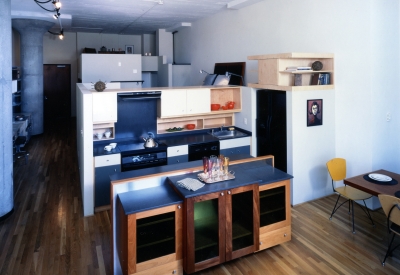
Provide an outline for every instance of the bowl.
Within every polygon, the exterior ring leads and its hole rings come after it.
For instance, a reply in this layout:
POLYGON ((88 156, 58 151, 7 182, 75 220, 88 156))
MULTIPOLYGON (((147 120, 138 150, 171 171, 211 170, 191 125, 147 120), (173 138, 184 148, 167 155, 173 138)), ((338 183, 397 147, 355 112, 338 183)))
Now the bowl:
POLYGON ((223 111, 224 110, 227 110, 229 108, 226 106, 222 106, 223 111))
POLYGON ((187 124, 186 127, 188 130, 192 130, 195 129, 195 124, 187 124))
POLYGON ((221 105, 219 104, 211 104, 211 109, 212 111, 216 111, 220 109, 221 105))

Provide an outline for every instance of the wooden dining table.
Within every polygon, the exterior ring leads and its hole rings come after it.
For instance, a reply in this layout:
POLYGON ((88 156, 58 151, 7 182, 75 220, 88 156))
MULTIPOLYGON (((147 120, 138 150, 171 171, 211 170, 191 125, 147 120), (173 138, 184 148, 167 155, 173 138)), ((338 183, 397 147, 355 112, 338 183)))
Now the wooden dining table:
POLYGON ((396 192, 400 191, 400 174, 395 173, 382 169, 367 173, 366 173, 353 177, 344 179, 344 185, 348 185, 368 193, 374 196, 378 196, 380 194, 385 194, 395 196, 396 192), (382 174, 388 176, 397 181, 397 184, 391 185, 384 184, 367 181, 364 177, 365 175, 374 174, 382 174))

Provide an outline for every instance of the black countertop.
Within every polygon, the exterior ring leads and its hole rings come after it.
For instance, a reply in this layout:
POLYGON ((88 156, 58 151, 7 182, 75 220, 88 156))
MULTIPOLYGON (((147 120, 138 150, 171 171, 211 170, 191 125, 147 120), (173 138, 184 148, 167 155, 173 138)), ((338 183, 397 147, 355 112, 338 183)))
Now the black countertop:
MULTIPOLYGON (((169 172, 171 172, 184 169, 188 169, 196 167, 202 167, 202 160, 196 160, 198 161, 185 162, 168 165, 147 168, 129 171, 117 173, 109 176, 111 181, 115 181, 124 180, 137 177, 169 172)), ((254 158, 250 155, 244 154, 236 154, 238 155, 231 156, 230 159, 232 161, 236 160, 250 158, 254 158)))
POLYGON ((294 177, 268 164, 266 160, 256 161, 232 165, 229 170, 234 171, 235 179, 209 184, 206 183, 203 187, 195 191, 191 191, 181 187, 176 183, 180 180, 187 178, 197 179, 197 173, 193 173, 182 175, 168 177, 168 183, 173 186, 175 190, 179 193, 181 197, 186 198, 197 196, 220 191, 230 189, 255 183, 262 185, 285 180, 293 178, 294 177))
MULTIPOLYGON (((197 174, 201 172, 187 173, 183 175, 168 177, 166 184, 154 187, 126 192, 118 194, 126 215, 176 204, 182 203, 183 199, 234 188, 255 183, 262 185, 281 181, 293 178, 292 176, 269 165, 267 160, 261 160, 238 164, 231 165, 230 170, 235 172, 235 179, 227 181, 208 184, 196 191, 192 191, 182 188, 177 185, 177 181, 186 178, 197 178, 197 174)), ((145 174, 143 170, 147 170, 147 175, 150 170, 163 167, 156 167, 145 169, 115 174, 110 179, 122 179, 121 175, 132 174, 129 172, 135 172, 137 176, 145 174)), ((165 168, 169 166, 171 171, 183 168, 182 164, 163 166, 165 168)), ((191 165, 200 164, 201 161, 182 163, 189 168, 191 165)))
POLYGON ((121 202, 126 215, 149 210, 170 205, 182 203, 183 201, 178 195, 170 186, 166 185, 163 185, 154 187, 117 194, 121 202))

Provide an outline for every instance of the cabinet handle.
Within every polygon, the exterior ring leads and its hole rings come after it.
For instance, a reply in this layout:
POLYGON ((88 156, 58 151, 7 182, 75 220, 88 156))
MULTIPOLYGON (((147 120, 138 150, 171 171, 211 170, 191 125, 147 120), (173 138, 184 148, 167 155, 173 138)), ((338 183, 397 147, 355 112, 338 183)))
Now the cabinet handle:
POLYGON ((182 206, 178 205, 178 209, 181 209, 181 207, 182 206))
POLYGON ((116 169, 113 170, 116 172, 116 169))
POLYGON ((285 237, 288 235, 285 233, 284 236, 285 237))
POLYGON ((259 242, 260 245, 262 245, 262 242, 259 242))
POLYGON ((222 195, 220 196, 224 196, 224 193, 223 192, 219 193, 222 195))
POLYGON ((177 164, 178 163, 181 161, 177 160, 177 164))
POLYGON ((176 274, 176 270, 173 270, 172 274, 176 274))
POLYGON ((229 190, 228 192, 229 196, 231 193, 229 190))

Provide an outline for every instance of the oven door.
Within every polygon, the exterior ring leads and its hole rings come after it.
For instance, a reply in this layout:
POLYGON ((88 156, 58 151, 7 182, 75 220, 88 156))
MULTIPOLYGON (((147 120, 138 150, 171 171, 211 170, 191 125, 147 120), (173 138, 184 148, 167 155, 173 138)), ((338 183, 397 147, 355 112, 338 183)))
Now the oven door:
POLYGON ((137 154, 133 153, 121 153, 121 171, 123 172, 127 171, 140 169, 165 165, 167 164, 167 153, 164 151, 153 151, 153 152, 137 154))

